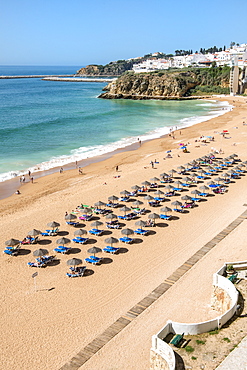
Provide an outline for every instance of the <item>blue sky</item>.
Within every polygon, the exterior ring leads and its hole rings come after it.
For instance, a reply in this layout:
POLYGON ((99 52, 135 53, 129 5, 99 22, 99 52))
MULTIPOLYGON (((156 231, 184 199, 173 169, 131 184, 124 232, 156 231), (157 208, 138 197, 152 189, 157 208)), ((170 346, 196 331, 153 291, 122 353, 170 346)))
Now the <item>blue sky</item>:
POLYGON ((1 3, 0 22, 0 65, 65 65, 84 66, 88 64, 105 64, 111 61, 139 56, 152 52, 160 51, 173 54, 176 49, 191 49, 195 51, 203 47, 207 48, 215 45, 219 47, 228 46, 231 41, 242 43, 247 43, 246 19, 247 9, 247 1, 213 0, 202 1, 182 0, 173 1, 167 0, 127 0, 123 1, 113 0, 95 1, 75 0, 6 0, 1 3))

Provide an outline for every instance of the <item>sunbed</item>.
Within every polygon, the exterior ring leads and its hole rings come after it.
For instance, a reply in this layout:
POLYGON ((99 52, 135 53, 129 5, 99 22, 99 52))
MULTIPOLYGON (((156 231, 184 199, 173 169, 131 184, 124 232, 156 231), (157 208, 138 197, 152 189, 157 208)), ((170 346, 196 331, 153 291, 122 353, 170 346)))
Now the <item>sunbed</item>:
POLYGON ((149 232, 149 230, 145 230, 139 228, 133 232, 139 235, 147 235, 149 232))
POLYGON ((70 268, 71 272, 67 273, 66 272, 66 276, 71 277, 81 277, 83 276, 86 269, 86 266, 84 266, 82 267, 73 268, 73 267, 70 268))
POLYGON ((114 254, 121 248, 112 247, 108 246, 104 248, 103 247, 103 251, 109 253, 114 254))
POLYGON ((68 253, 71 249, 70 247, 60 246, 54 249, 55 252, 64 254, 68 253))
POLYGON ((173 217, 171 215, 161 214, 160 217, 160 219, 169 220, 173 217))
POLYGON ((99 236, 102 235, 103 231, 103 230, 96 229, 92 229, 88 231, 90 232, 89 233, 93 235, 99 236))
POLYGON ((87 242, 89 238, 75 237, 77 238, 72 239, 72 241, 76 243, 83 244, 87 242))
POLYGON ((76 226, 80 223, 76 222, 70 221, 66 221, 67 224, 71 226, 76 226))
POLYGON ((100 262, 95 260, 96 259, 86 258, 84 261, 88 263, 94 264, 98 264, 100 262))
POLYGON ((133 239, 128 237, 123 237, 119 238, 120 241, 125 243, 129 244, 133 242, 133 239))
POLYGON ((19 244, 18 246, 12 247, 6 247, 6 249, 2 252, 4 253, 11 256, 15 256, 18 255, 20 248, 19 244))

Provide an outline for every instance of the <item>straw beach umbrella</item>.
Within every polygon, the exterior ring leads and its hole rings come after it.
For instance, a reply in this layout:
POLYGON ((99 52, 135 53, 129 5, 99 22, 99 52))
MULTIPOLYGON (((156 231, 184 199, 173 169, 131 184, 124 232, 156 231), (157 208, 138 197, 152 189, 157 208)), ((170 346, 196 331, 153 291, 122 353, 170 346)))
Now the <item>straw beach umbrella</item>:
POLYGON ((41 234, 41 231, 37 230, 38 229, 34 229, 30 231, 26 234, 29 236, 35 237, 40 234, 41 234))
POLYGON ((64 247, 64 245, 69 243, 72 241, 68 238, 63 237, 58 239, 57 239, 56 243, 59 244, 63 245, 64 247))
POLYGON ((67 265, 70 266, 72 266, 75 270, 75 266, 82 264, 82 260, 77 258, 73 258, 69 260, 67 260, 67 265))
POLYGON ((172 209, 166 206, 161 208, 161 212, 162 212, 166 214, 168 212, 172 212, 172 209))
POLYGON ((126 216, 126 212, 128 212, 132 210, 128 207, 126 206, 122 206, 124 207, 120 208, 120 211, 124 212, 126 216))
POLYGON ((96 227, 103 225, 103 222, 97 220, 93 222, 92 221, 91 226, 98 228, 96 227))
POLYGON ((154 221, 154 226, 155 224, 155 220, 160 218, 160 216, 159 215, 155 213, 152 213, 148 215, 148 218, 154 221))
POLYGON ((57 221, 53 221, 48 223, 47 222, 47 226, 53 229, 54 229, 60 226, 60 223, 56 222, 57 221))
POLYGON ((135 225, 140 226, 141 231, 142 229, 142 228, 146 226, 146 222, 142 220, 137 220, 139 221, 135 222, 135 225))
POLYGON ((107 217, 104 218, 111 220, 117 219, 117 215, 116 215, 112 213, 105 216, 107 217))
POLYGON ((122 229, 121 232, 123 235, 128 235, 126 236, 134 234, 134 231, 132 229, 128 228, 124 229, 122 229))
POLYGON ((104 206, 107 204, 101 201, 99 201, 95 203, 94 206, 100 208, 102 207, 100 206, 104 206))
POLYGON ((71 221, 77 218, 77 216, 73 214, 69 214, 65 216, 65 220, 67 221, 71 221))
POLYGON ((44 256, 48 254, 49 253, 47 249, 43 249, 41 248, 37 250, 36 250, 33 252, 33 256, 38 257, 44 256))
POLYGON ((84 229, 79 229, 75 231, 74 234, 75 235, 79 235, 79 236, 87 234, 87 231, 84 229))
POLYGON ((11 240, 5 241, 5 245, 8 246, 15 246, 19 244, 21 242, 18 240, 13 238, 9 239, 11 240))
POLYGON ((137 201, 132 202, 133 205, 138 207, 143 204, 143 202, 139 200, 135 200, 137 201))
POLYGON ((95 254, 102 252, 103 251, 99 248, 97 247, 93 247, 89 249, 88 248, 87 252, 94 255, 95 258, 95 254))
POLYGON ((113 246, 111 245, 117 243, 120 241, 116 238, 112 237, 109 237, 104 240, 106 242, 104 243, 110 244, 111 248, 113 246))

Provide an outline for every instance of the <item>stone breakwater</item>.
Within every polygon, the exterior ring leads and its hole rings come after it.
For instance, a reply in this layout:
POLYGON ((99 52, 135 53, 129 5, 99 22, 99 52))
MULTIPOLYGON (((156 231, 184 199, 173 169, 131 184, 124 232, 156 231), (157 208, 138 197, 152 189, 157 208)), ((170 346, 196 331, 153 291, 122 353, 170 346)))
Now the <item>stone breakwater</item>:
POLYGON ((50 81, 57 81, 74 82, 113 82, 114 79, 112 78, 83 78, 73 77, 69 78, 53 77, 45 77, 41 79, 43 80, 50 81))
MULTIPOLYGON (((16 76, 0 76, 0 79, 10 79, 27 78, 50 78, 55 76, 45 75, 18 75, 16 76)), ((75 75, 58 75, 56 77, 72 77, 75 75)))

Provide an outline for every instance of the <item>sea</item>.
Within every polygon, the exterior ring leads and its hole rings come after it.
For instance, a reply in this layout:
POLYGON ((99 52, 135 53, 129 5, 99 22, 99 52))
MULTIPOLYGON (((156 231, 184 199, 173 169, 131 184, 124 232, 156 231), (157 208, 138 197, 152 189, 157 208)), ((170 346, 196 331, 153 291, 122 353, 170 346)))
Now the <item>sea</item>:
MULTIPOLYGON (((40 78, 19 78, 17 79, 0 79, 0 183, 28 172, 34 173, 41 170, 47 170, 74 162, 112 152, 119 148, 123 148, 135 143, 139 140, 144 141, 160 137, 175 129, 193 125, 207 120, 225 113, 231 106, 226 102, 193 100, 189 101, 127 100, 107 100, 98 98, 107 82, 73 82, 45 81, 40 78)), ((82 66, 0 66, 0 76, 59 75, 73 75, 82 66)))

